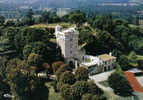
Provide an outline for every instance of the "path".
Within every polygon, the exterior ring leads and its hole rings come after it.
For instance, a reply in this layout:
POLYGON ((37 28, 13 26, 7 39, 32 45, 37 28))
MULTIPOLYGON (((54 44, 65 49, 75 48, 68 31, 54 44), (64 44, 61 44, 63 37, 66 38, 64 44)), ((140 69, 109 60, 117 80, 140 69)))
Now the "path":
POLYGON ((104 95, 109 99, 107 100, 117 100, 115 99, 119 98, 116 94, 115 96, 113 89, 109 87, 105 87, 98 82, 101 82, 107 80, 108 78, 115 70, 113 70, 111 71, 102 73, 94 75, 95 76, 90 76, 90 79, 94 81, 94 82, 100 89, 104 91, 104 95))

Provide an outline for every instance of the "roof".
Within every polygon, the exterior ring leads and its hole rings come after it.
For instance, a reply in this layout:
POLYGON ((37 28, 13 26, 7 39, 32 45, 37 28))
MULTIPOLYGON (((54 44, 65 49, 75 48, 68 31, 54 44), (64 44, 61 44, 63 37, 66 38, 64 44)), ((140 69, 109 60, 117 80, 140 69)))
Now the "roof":
POLYGON ((132 72, 124 72, 125 75, 128 81, 132 88, 135 92, 142 92, 143 94, 143 87, 140 85, 135 76, 132 72))
POLYGON ((104 61, 108 61, 114 59, 116 59, 116 57, 108 55, 109 54, 105 54, 97 56, 102 60, 104 61))

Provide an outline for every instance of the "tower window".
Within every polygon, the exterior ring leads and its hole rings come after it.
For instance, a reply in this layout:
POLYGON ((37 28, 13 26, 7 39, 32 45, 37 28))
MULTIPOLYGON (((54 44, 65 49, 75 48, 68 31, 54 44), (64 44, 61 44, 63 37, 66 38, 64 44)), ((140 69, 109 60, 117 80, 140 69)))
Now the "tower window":
POLYGON ((70 41, 73 41, 73 39, 70 39, 70 41))

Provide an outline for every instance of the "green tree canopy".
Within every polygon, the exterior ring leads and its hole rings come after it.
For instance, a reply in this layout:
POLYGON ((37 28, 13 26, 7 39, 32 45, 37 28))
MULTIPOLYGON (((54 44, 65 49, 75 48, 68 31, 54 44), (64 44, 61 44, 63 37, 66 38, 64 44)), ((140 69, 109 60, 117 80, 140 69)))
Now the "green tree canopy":
POLYGON ((2 16, 0 16, 0 26, 4 24, 5 20, 6 19, 2 16))
POLYGON ((78 67, 75 72, 75 76, 76 80, 80 81, 84 80, 82 81, 87 81, 89 77, 88 74, 88 70, 86 68, 82 67, 78 67))
POLYGON ((70 71, 65 71, 65 72, 61 74, 60 79, 59 81, 64 83, 65 84, 74 84, 74 83, 76 80, 74 74, 70 71))
POLYGON ((109 76, 108 81, 108 82, 111 88, 113 88, 115 93, 121 96, 126 96, 124 97, 129 96, 131 96, 133 91, 127 80, 123 74, 117 73, 116 72, 110 75, 112 76, 109 76))
POLYGON ((27 61, 30 66, 38 66, 38 67, 42 66, 43 62, 43 60, 41 56, 37 54, 33 53, 31 53, 28 57, 28 61, 27 61))

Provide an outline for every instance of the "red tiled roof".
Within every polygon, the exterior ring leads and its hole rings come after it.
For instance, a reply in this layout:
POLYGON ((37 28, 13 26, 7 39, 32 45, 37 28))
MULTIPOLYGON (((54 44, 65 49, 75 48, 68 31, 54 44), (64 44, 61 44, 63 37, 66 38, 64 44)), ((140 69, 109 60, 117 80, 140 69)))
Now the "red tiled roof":
POLYGON ((135 76, 132 72, 124 72, 125 75, 128 81, 132 88, 135 92, 143 92, 143 87, 141 87, 141 86, 137 80, 135 76))

